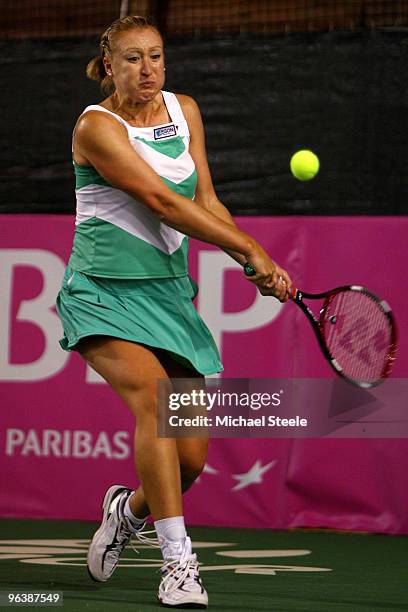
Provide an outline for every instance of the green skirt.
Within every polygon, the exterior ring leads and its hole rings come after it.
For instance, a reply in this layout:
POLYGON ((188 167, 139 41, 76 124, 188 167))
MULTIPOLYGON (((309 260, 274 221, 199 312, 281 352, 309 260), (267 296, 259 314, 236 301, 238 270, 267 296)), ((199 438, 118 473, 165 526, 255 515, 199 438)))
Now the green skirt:
POLYGON ((192 302, 197 292, 196 284, 189 277, 158 279, 118 279, 90 276, 74 270, 68 266, 64 275, 61 288, 56 300, 56 308, 62 322, 64 335, 60 342, 61 347, 66 351, 75 350, 78 342, 81 338, 94 335, 105 335, 135 342, 167 351, 175 360, 205 375, 212 374, 223 370, 218 350, 210 332, 196 310, 192 302))

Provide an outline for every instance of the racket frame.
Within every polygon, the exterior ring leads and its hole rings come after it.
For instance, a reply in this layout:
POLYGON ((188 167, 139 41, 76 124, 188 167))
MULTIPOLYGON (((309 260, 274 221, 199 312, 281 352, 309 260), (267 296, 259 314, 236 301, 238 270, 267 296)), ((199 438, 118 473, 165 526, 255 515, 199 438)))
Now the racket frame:
MULTIPOLYGON (((366 288, 356 285, 344 285, 325 292, 314 294, 305 292, 293 287, 291 290, 291 298, 305 314, 311 324, 322 351, 327 360, 335 372, 340 376, 349 382, 361 388, 370 388, 378 385, 384 381, 390 374, 395 358, 397 347, 397 330, 395 318, 390 307, 386 301, 381 299, 366 288), (340 365, 332 355, 327 346, 322 330, 322 325, 324 314, 335 295, 347 291, 355 291, 366 295, 374 301, 387 317, 391 332, 391 341, 388 356, 381 374, 377 381, 370 382, 360 381, 352 378, 346 375, 340 365), (323 306, 320 310, 320 317, 318 321, 313 312, 308 305, 303 302, 303 298, 315 300, 319 299, 324 300, 323 306)), ((257 272, 249 263, 243 265, 245 276, 254 276, 257 272)))
POLYGON ((395 318, 387 302, 381 299, 366 288, 356 285, 345 285, 333 289, 326 292, 314 294, 302 291, 293 287, 291 293, 292 301, 298 305, 300 309, 304 312, 311 324, 322 351, 327 360, 336 373, 349 382, 361 388, 370 388, 381 384, 390 374, 395 358, 397 346, 397 334, 395 318), (325 313, 332 299, 338 294, 347 291, 352 291, 359 292, 366 295, 373 300, 387 317, 391 332, 391 341, 388 356, 380 377, 376 381, 368 382, 356 380, 346 375, 340 365, 332 355, 327 347, 322 330, 322 325, 325 313), (324 304, 320 310, 320 316, 318 320, 313 312, 303 300, 304 298, 315 300, 324 300, 324 304))

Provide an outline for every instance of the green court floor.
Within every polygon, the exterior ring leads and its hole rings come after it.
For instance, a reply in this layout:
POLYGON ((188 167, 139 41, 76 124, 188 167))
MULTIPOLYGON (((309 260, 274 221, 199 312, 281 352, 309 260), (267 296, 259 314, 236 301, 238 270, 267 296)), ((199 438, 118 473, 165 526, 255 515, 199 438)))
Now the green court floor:
MULTIPOLYGON (((279 531, 202 528, 190 528, 190 532, 202 566, 201 574, 210 598, 210 610, 226 612, 268 610, 275 612, 365 612, 408 610, 408 538, 377 535, 365 535, 311 530, 279 531)), ((24 521, 4 519, 0 521, 0 590, 37 590, 64 591, 64 608, 51 608, 70 612, 83 611, 146 612, 165 609, 157 604, 155 598, 159 577, 160 555, 157 549, 141 548, 138 555, 130 548, 126 550, 123 561, 110 581, 104 584, 96 584, 88 578, 85 566, 87 543, 96 527, 96 523, 56 521, 24 521)), ((0 606, 1 611, 13 609, 0 606)))

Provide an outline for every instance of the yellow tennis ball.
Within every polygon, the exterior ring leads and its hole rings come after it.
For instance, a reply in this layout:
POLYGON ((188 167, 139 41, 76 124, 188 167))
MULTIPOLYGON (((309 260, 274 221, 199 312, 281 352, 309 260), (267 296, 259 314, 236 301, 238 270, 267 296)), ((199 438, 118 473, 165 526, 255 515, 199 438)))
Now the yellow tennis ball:
POLYGON ((320 163, 318 158, 311 150, 300 150, 293 155, 290 161, 290 169, 295 178, 301 181, 307 181, 312 179, 315 177, 319 170, 320 163))

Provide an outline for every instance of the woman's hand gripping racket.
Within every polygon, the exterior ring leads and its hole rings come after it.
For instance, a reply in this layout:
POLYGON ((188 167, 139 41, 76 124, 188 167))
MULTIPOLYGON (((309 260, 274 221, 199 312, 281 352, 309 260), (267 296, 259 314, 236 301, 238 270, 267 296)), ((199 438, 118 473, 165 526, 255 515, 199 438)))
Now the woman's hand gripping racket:
MULTIPOLYGON (((397 345, 397 336, 395 320, 388 304, 363 287, 351 285, 339 287, 323 293, 315 294, 307 293, 293 287, 291 291, 291 298, 306 315, 312 326, 324 355, 337 374, 354 384, 366 388, 377 385, 389 376, 395 357, 397 345), (304 302, 304 298, 324 301, 318 319, 304 302)), ((248 264, 244 266, 244 271, 247 276, 253 276, 255 272, 254 268, 248 264)))

